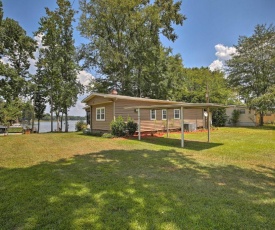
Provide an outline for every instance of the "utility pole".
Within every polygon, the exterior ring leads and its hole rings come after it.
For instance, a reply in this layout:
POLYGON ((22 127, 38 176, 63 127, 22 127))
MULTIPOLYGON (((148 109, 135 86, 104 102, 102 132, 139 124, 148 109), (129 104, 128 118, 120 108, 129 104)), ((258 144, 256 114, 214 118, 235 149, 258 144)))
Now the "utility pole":
MULTIPOLYGON (((208 84, 208 80, 206 77, 206 95, 205 93, 206 99, 206 103, 209 103, 209 89, 208 84)), ((207 116, 205 118, 206 121, 205 122, 207 130, 209 126, 208 122, 210 120, 208 119, 209 115, 209 109, 207 109, 207 116)))

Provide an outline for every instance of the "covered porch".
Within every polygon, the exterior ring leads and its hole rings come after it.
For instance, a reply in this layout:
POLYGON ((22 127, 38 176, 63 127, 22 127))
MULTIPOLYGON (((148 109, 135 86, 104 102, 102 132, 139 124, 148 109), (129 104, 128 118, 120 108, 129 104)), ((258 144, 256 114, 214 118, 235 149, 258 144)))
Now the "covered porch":
POLYGON ((183 149, 184 145, 184 111, 188 109, 205 109, 207 113, 206 115, 207 119, 207 141, 209 144, 210 140, 210 126, 211 128, 210 116, 209 116, 211 107, 212 108, 225 108, 227 107, 222 105, 211 103, 177 103, 179 104, 159 105, 145 106, 141 106, 125 107, 125 109, 133 109, 137 110, 138 116, 138 140, 141 140, 141 111, 144 110, 164 110, 164 108, 167 112, 166 127, 167 137, 169 137, 169 123, 168 110, 171 109, 180 109, 180 113, 181 133, 181 146, 183 149))

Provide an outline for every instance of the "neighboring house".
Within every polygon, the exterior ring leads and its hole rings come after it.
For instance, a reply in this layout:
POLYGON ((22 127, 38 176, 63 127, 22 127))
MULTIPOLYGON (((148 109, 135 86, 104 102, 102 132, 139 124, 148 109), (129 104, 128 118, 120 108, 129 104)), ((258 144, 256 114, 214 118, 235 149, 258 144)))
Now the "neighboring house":
MULTIPOLYGON (((275 124, 275 113, 269 112, 267 112, 263 118, 264 123, 267 124, 272 124, 270 123, 275 124)), ((257 115, 257 120, 259 120, 259 115, 257 115)))
MULTIPOLYGON (((237 124, 237 126, 258 126, 259 124, 260 117, 259 114, 257 114, 255 110, 247 108, 246 106, 231 105, 226 108, 226 114, 228 118, 226 125, 227 126, 232 126, 232 122, 229 120, 231 119, 233 110, 239 110, 240 112, 240 116, 239 121, 237 124)), ((271 123, 275 123, 275 114, 270 112, 269 112, 265 114, 263 119, 265 124, 271 123)))
MULTIPOLYGON (((127 96, 117 95, 116 91, 114 91, 110 94, 93 93, 81 101, 87 104, 85 108, 87 116, 87 123, 92 131, 106 132, 110 131, 110 122, 119 116, 123 117, 126 122, 128 117, 131 117, 136 123, 138 119, 138 114, 136 109, 125 109, 125 107, 167 105, 172 105, 180 102, 160 100, 145 98, 131 97, 127 96)), ((167 116, 169 123, 169 129, 180 129, 181 125, 180 117, 180 109, 163 109, 159 110, 151 109, 146 110, 142 110, 140 115, 141 125, 140 123, 141 132, 147 131, 166 130, 167 116)), ((187 109, 184 113, 184 124, 192 124, 193 127, 205 127, 204 109, 187 109)))
POLYGON ((251 110, 245 106, 231 105, 226 108, 226 114, 228 118, 226 125, 227 126, 232 126, 232 122, 230 120, 232 116, 233 111, 235 110, 239 110, 240 112, 239 123, 238 121, 237 126, 254 126, 258 125, 257 118, 256 114, 254 110, 251 110))

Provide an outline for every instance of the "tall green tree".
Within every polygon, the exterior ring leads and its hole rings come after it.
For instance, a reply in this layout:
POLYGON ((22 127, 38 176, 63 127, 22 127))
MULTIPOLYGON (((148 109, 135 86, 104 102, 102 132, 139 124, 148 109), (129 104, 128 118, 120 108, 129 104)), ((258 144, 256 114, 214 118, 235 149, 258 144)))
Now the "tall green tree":
POLYGON ((20 96, 24 96, 28 94, 27 87, 27 82, 30 78, 29 73, 30 62, 30 58, 34 58, 33 54, 35 50, 35 41, 30 37, 26 35, 26 31, 19 25, 19 23, 12 19, 8 18, 2 20, 1 27, 2 46, 1 51, 1 55, 4 59, 6 63, 0 62, 0 74, 3 78, 1 80, 1 85, 0 94, 3 98, 9 102, 16 99, 20 96))
MULTIPOLYGON (((41 67, 41 70, 46 80, 45 85, 48 89, 49 102, 51 106, 51 131, 53 131, 53 113, 56 112, 58 127, 59 130, 59 116, 61 112, 65 113, 67 124, 67 119, 68 109, 76 103, 78 93, 82 92, 82 86, 77 79, 78 66, 74 44, 72 23, 74 19, 75 12, 71 6, 70 1, 66 0, 57 0, 58 8, 52 11, 46 8, 46 12, 47 16, 41 18, 40 22, 40 26, 36 34, 43 34, 42 41, 44 48, 41 49, 41 55, 38 62, 41 67)), ((66 131, 68 131, 67 127, 66 131)))
POLYGON ((35 44, 34 40, 30 37, 26 35, 26 31, 20 26, 18 22, 12 19, 8 18, 3 18, 3 14, 2 1, 0 1, 0 57, 2 60, 0 63, 0 98, 2 101, 1 106, 2 118, 2 122, 5 122, 19 119, 22 114, 22 104, 21 97, 29 95, 28 85, 28 81, 30 78, 29 70, 30 64, 30 58, 33 58, 33 54, 35 50, 35 44))
POLYGON ((65 115, 65 132, 68 132, 68 109, 72 106, 76 104, 78 94, 83 92, 83 87, 77 79, 78 69, 79 71, 79 66, 76 57, 76 50, 74 45, 73 32, 73 28, 72 24, 74 20, 74 16, 75 12, 72 8, 70 1, 58 0, 57 2, 59 7, 58 11, 59 19, 60 30, 61 34, 60 39, 61 50, 60 54, 61 62, 60 71, 63 82, 63 87, 61 93, 61 105, 62 111, 65 115))
POLYGON ((259 102, 257 98, 264 98, 264 95, 268 93, 269 89, 275 85, 275 27, 272 25, 268 26, 264 25, 257 25, 254 30, 254 34, 250 37, 244 36, 239 37, 238 45, 235 46, 237 51, 235 55, 227 62, 228 80, 229 84, 233 87, 238 87, 239 93, 251 109, 252 108, 256 109, 260 116, 260 125, 263 125, 263 118, 266 106, 259 106, 259 102))
POLYGON ((3 18, 3 7, 2 0, 0 0, 0 26, 3 18))
POLYGON ((21 100, 17 98, 17 99, 10 101, 12 102, 7 102, 3 101, 0 97, 0 123, 1 123, 8 126, 12 124, 12 122, 22 118, 22 106, 23 104, 21 100))
POLYGON ((206 102, 215 103, 227 104, 228 99, 231 95, 231 91, 228 87, 223 72, 217 71, 212 72, 207 67, 203 67, 199 68, 184 68, 184 76, 182 80, 182 88, 181 92, 180 99, 186 102, 198 103, 202 103, 206 102))
POLYGON ((82 14, 80 19, 79 28, 81 35, 89 40, 88 44, 84 45, 80 51, 80 56, 85 60, 84 67, 90 68, 93 67, 104 77, 97 81, 99 88, 107 91, 114 87, 122 94, 137 96, 148 96, 146 87, 151 84, 157 84, 154 80, 155 76, 160 73, 161 68, 157 68, 156 64, 161 62, 160 57, 164 51, 159 38, 161 34, 168 39, 173 41, 177 38, 173 26, 182 24, 185 17, 179 12, 181 3, 170 0, 155 0, 154 2, 146 0, 128 0, 124 1, 116 0, 80 0, 80 7, 82 14))

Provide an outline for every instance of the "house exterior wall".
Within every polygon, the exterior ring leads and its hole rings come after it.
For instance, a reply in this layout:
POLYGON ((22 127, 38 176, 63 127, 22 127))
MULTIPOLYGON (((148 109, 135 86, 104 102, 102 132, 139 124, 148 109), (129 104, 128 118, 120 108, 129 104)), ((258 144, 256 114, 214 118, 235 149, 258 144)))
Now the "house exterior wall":
POLYGON ((269 113, 263 117, 264 123, 267 124, 273 123, 274 125, 275 121, 275 113, 271 114, 273 113, 269 113))
MULTIPOLYGON (((275 113, 267 112, 268 113, 264 115, 263 120, 264 124, 268 124, 275 123, 275 113)), ((260 120, 260 116, 261 115, 257 114, 256 117, 257 122, 261 121, 260 120)))
POLYGON ((92 130, 97 131, 109 131, 110 129, 110 123, 113 119, 113 102, 112 100, 100 97, 94 97, 87 103, 91 108, 91 122, 90 126, 92 130), (105 120, 103 121, 97 121, 96 118, 96 112, 97 108, 103 108, 101 107, 105 108, 105 120))
MULTIPOLYGON (((94 131, 110 131, 110 124, 114 117, 122 116, 126 122, 128 117, 130 117, 136 122, 138 122, 138 113, 133 109, 125 109, 125 107, 144 106, 150 106, 158 104, 167 104, 167 102, 155 102, 134 100, 120 99, 108 99, 98 96, 96 96, 89 101, 88 101, 87 105, 91 106, 91 129, 94 131), (96 121, 96 109, 105 107, 105 121, 96 121)), ((150 109, 141 109, 141 131, 165 130, 167 125, 167 121, 162 119, 162 110, 156 110, 156 119, 151 121, 150 116, 150 109)), ((203 113, 203 109, 184 109, 184 122, 194 124, 198 127, 204 126, 203 113)), ((174 109, 168 109, 168 113, 167 115, 169 122, 169 129, 178 129, 181 127, 180 123, 180 119, 174 119, 174 109)))
POLYGON ((244 106, 231 106, 227 108, 226 109, 226 114, 228 118, 227 123, 226 121, 226 126, 232 126, 232 122, 231 124, 230 119, 232 116, 232 114, 234 110, 240 110, 245 113, 241 113, 240 115, 239 122, 238 121, 237 126, 254 126, 258 125, 258 123, 256 118, 255 111, 254 110, 250 110, 244 106))

